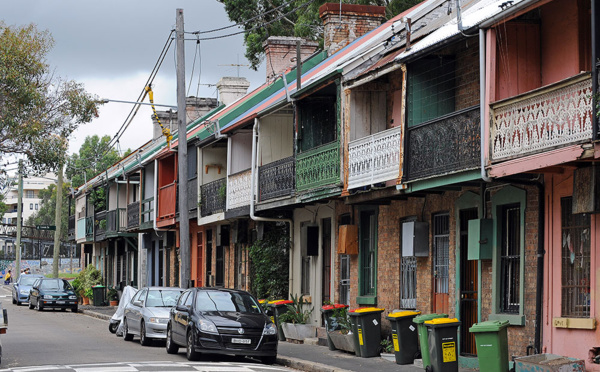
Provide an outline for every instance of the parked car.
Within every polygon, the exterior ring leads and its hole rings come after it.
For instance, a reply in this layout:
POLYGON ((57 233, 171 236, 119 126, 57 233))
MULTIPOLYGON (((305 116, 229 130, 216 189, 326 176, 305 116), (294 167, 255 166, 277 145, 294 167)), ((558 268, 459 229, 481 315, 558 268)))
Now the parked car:
POLYGON ((20 306, 24 302, 28 302, 30 290, 33 284, 36 280, 40 278, 44 278, 44 275, 30 274, 21 274, 17 282, 13 284, 12 291, 12 303, 20 306))
POLYGON ((75 314, 78 310, 78 300, 73 288, 67 280, 54 278, 40 278, 35 281, 29 293, 29 309, 33 309, 35 307, 36 310, 41 311, 45 308, 50 308, 71 309, 75 314))
MULTIPOLYGON (((0 334, 6 334, 8 329, 8 318, 7 309, 3 309, 2 307, 2 303, 0 301, 0 334)), ((0 341, 0 362, 1 364, 2 352, 2 345, 0 341)))
POLYGON ((185 291, 179 299, 176 306, 171 309, 167 328, 166 349, 168 353, 173 354, 178 352, 180 346, 185 347, 188 360, 196 360, 201 353, 230 354, 238 356, 259 357, 264 364, 272 364, 276 361, 278 343, 276 327, 265 313, 257 300, 248 292, 230 289, 212 288, 192 288, 185 291))
POLYGON ((140 337, 140 343, 144 346, 149 345, 153 339, 165 339, 170 307, 174 307, 184 289, 172 287, 145 287, 140 290, 134 295, 129 303, 125 306, 123 322, 123 336, 124 340, 129 341, 136 335, 140 337))

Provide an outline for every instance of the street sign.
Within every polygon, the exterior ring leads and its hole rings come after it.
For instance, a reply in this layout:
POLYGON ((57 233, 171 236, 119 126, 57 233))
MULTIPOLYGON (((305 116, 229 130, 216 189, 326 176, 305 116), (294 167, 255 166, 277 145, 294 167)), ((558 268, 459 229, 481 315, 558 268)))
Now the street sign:
POLYGON ((44 230, 48 231, 49 230, 54 231, 56 230, 56 226, 54 225, 36 225, 36 229, 39 230, 44 230))

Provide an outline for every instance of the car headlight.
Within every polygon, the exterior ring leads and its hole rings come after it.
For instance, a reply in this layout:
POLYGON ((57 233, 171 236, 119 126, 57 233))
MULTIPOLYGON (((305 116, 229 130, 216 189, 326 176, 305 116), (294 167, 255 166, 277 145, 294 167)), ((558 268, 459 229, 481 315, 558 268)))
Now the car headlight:
POLYGON ((78 297, 74 295, 70 295, 69 298, 71 300, 76 300, 77 298, 78 297))
POLYGON ((218 334, 217 328, 216 327, 214 323, 208 320, 200 319, 198 324, 199 328, 202 332, 214 334, 218 334))
POLYGON ((277 330, 276 326, 272 323, 266 323, 263 330, 263 335, 275 335, 277 334, 277 330))
POLYGON ((152 317, 147 320, 151 323, 160 324, 164 324, 168 323, 168 318, 164 318, 152 317))
POLYGON ((28 295, 29 293, 29 291, 25 290, 20 290, 19 294, 20 293, 22 295, 28 295))
POLYGON ((43 299, 47 299, 49 300, 53 299, 53 296, 51 295, 45 295, 44 294, 43 299))

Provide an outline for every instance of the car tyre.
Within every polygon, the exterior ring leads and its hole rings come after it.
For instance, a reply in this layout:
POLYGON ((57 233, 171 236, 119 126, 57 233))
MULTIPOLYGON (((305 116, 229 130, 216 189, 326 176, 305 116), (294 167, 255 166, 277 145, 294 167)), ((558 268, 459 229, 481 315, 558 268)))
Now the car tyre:
POLYGON ((18 304, 18 303, 13 296, 12 300, 12 304, 18 304))
POLYGON ((172 339, 172 333, 170 325, 167 327, 166 346, 166 350, 168 354, 176 354, 179 350, 179 346, 174 343, 172 339))
POLYGON ((21 306, 22 304, 22 302, 21 302, 17 300, 16 299, 16 304, 17 306, 21 306))
POLYGON ((263 364, 270 365, 275 364, 277 356, 275 355, 271 356, 266 356, 260 357, 260 359, 263 364))
POLYGON ((41 311, 39 312, 43 311, 43 306, 41 305, 39 299, 36 303, 35 309, 38 311, 41 311))
POLYGON ((118 322, 110 322, 108 327, 110 332, 114 334, 115 334, 117 330, 120 323, 118 322))
POLYGON ((151 339, 147 337, 146 336, 146 330, 144 321, 141 322, 140 331, 140 344, 143 346, 149 346, 151 343, 151 339))
POLYGON ((187 331, 186 341, 187 339, 186 346, 186 356, 189 362, 190 361, 195 361, 199 359, 200 353, 198 353, 195 349, 195 344, 192 330, 187 331))
POLYGON ((31 298, 29 298, 28 307, 29 309, 33 309, 34 307, 33 302, 32 304, 31 298))
POLYGON ((74 306, 76 307, 72 307, 71 310, 73 313, 77 313, 78 311, 78 306, 74 306))
POLYGON ((129 341, 133 340, 133 334, 129 333, 128 332, 128 327, 127 320, 125 317, 123 320, 123 338, 125 341, 129 341))

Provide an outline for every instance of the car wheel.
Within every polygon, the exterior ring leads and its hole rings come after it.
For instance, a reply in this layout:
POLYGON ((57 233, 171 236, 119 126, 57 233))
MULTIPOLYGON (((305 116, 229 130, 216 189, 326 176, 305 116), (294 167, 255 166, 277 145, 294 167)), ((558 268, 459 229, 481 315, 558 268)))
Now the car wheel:
POLYGON ((12 300, 12 304, 17 304, 17 302, 13 296, 12 300))
POLYGON ((172 339, 172 333, 170 325, 167 327, 166 346, 166 350, 168 354, 176 354, 179 350, 179 346, 174 343, 172 339))
POLYGON ((32 302, 30 297, 29 300, 28 305, 29 309, 33 309, 34 307, 33 303, 32 302))
POLYGON ((194 340, 193 331, 189 330, 187 334, 186 352, 186 356, 189 362, 190 361, 194 361, 198 359, 200 355, 195 349, 195 344, 194 340))
POLYGON ((114 334, 115 334, 118 328, 119 324, 119 322, 113 322, 109 323, 109 331, 114 334))
POLYGON ((260 357, 260 359, 263 364, 270 365, 274 364, 276 361, 277 356, 275 355, 273 356, 266 356, 260 357))
POLYGON ((43 306, 41 305, 39 299, 36 303, 35 309, 38 311, 43 311, 43 306))
POLYGON ((77 313, 78 311, 78 306, 74 306, 76 307, 72 307, 71 310, 73 313, 77 313))
POLYGON ((22 302, 21 302, 17 300, 15 301, 17 306, 21 306, 22 304, 22 302))
POLYGON ((151 339, 147 337, 146 336, 146 332, 145 325, 144 321, 141 322, 140 331, 140 344, 143 346, 147 346, 151 344, 151 339))
POLYGON ((128 329, 127 320, 128 319, 124 318, 123 323, 123 338, 125 341, 129 341, 133 340, 133 334, 129 333, 128 334, 128 329))

